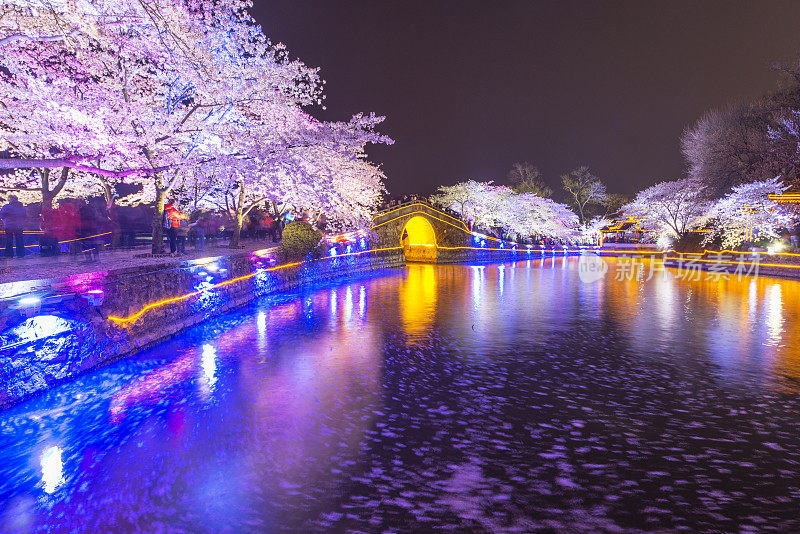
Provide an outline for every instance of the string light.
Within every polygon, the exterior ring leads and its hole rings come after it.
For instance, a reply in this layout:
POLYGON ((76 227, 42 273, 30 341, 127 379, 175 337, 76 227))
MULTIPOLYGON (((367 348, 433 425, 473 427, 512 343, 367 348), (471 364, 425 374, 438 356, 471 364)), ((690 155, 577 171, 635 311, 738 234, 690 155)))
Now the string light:
MULTIPOLYGON (((120 326, 127 326, 139 319, 142 315, 151 310, 162 306, 186 300, 200 295, 203 291, 193 291, 186 294, 160 300, 146 305, 137 312, 126 317, 113 316, 108 316, 108 320, 120 326)), ((250 279, 256 276, 256 272, 214 284, 203 289, 206 291, 222 287, 250 279)), ((281 270, 302 265, 306 263, 312 263, 319 260, 313 260, 309 262, 304 261, 286 264, 262 269, 261 272, 268 272, 281 270)), ((402 249, 402 247, 389 247, 377 249, 343 254, 336 257, 356 256, 372 252, 377 252, 402 249)))

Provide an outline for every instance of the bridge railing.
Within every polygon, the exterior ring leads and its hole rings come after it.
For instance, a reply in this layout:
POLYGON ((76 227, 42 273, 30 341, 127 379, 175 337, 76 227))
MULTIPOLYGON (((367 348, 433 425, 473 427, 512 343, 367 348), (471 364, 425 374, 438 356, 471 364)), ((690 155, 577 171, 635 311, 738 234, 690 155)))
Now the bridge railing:
POLYGON ((386 207, 377 212, 373 217, 373 221, 374 221, 390 213, 415 205, 422 205, 442 214, 467 226, 461 217, 456 212, 449 213, 448 210, 435 206, 431 202, 424 200, 414 200, 392 206, 386 207))

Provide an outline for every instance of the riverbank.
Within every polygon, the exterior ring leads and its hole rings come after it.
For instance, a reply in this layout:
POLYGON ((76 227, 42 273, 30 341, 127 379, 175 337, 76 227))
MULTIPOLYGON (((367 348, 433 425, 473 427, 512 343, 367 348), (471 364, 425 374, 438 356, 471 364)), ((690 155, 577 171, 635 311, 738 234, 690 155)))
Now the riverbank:
POLYGON ((600 248, 593 251, 603 257, 628 258, 635 260, 642 260, 646 259, 663 262, 664 267, 684 272, 705 272, 723 276, 769 276, 793 279, 800 279, 800 254, 777 252, 756 252, 725 250, 705 250, 701 253, 697 252, 660 251, 647 249, 615 249, 600 248))
MULTIPOLYGON (((242 306, 260 297, 323 281, 363 273, 403 267, 406 263, 406 251, 400 246, 380 247, 363 238, 335 240, 322 246, 316 252, 317 258, 297 261, 284 257, 281 247, 239 250, 224 249, 225 255, 183 258, 132 258, 142 263, 104 270, 85 270, 98 265, 68 264, 44 266, 54 273, 69 272, 65 276, 14 281, 0 285, 0 406, 7 406, 116 359, 138 352, 170 338, 208 319, 242 306)), ((511 248, 463 248, 447 252, 460 261, 486 263, 541 257, 562 256, 579 252, 560 247, 549 249, 511 248)))
POLYGON ((352 250, 352 245, 343 244, 333 247, 338 252, 316 260, 293 262, 282 259, 279 247, 178 261, 166 261, 103 271, 83 272, 59 278, 14 282, 0 285, 1 334, 0 339, 0 406, 6 406, 109 362, 152 346, 210 318, 239 307, 259 297, 319 281, 365 272, 400 267, 405 263, 401 248, 352 250))

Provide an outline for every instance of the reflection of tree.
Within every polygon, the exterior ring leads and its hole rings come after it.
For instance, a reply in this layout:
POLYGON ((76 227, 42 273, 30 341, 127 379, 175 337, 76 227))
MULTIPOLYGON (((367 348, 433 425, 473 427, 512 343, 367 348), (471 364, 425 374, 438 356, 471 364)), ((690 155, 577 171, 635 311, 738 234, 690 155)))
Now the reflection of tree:
MULTIPOLYGON (((733 379, 750 381, 749 373, 764 377, 767 383, 778 390, 794 394, 800 393, 800 319, 794 308, 800 300, 800 285, 796 281, 762 277, 743 277, 740 281, 734 274, 726 278, 702 271, 699 280, 676 278, 677 271, 670 268, 666 274, 657 273, 650 281, 617 280, 614 274, 618 271, 613 259, 605 280, 604 307, 616 330, 629 332, 633 350, 640 355, 656 351, 686 360, 687 371, 708 372, 703 364, 706 359, 720 368, 714 371, 733 379)), ((645 259, 644 278, 648 278, 649 262, 645 259)))

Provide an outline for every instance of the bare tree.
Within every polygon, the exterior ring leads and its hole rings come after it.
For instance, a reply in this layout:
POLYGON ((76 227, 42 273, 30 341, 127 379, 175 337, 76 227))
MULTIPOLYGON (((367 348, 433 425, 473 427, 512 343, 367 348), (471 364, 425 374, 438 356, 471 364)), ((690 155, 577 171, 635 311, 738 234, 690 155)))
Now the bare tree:
POLYGON ((605 199, 602 203, 602 212, 597 215, 603 217, 608 217, 621 211, 623 207, 631 201, 631 198, 623 194, 615 193, 607 193, 605 199))
MULTIPOLYGON (((767 180, 779 175, 791 183, 800 173, 800 156, 798 150, 797 137, 792 130, 795 117, 800 109, 800 85, 793 80, 788 87, 751 101, 736 103, 706 113, 692 126, 685 131, 681 139, 682 151, 687 161, 689 176, 702 182, 712 196, 719 197, 729 193, 734 186, 750 182, 767 180)), ((795 73, 800 80, 800 72, 795 73)))
POLYGON ((561 176, 562 186, 567 194, 569 205, 575 208, 578 214, 581 225, 585 223, 587 219, 587 207, 594 205, 601 205, 606 199, 607 195, 605 185, 601 182, 599 178, 590 172, 588 166, 582 166, 567 173, 561 176))
POLYGON ((513 164, 511 169, 508 173, 507 177, 512 187, 516 193, 531 193, 544 198, 552 197, 553 191, 541 178, 541 174, 538 168, 526 161, 521 163, 517 162, 513 164))

